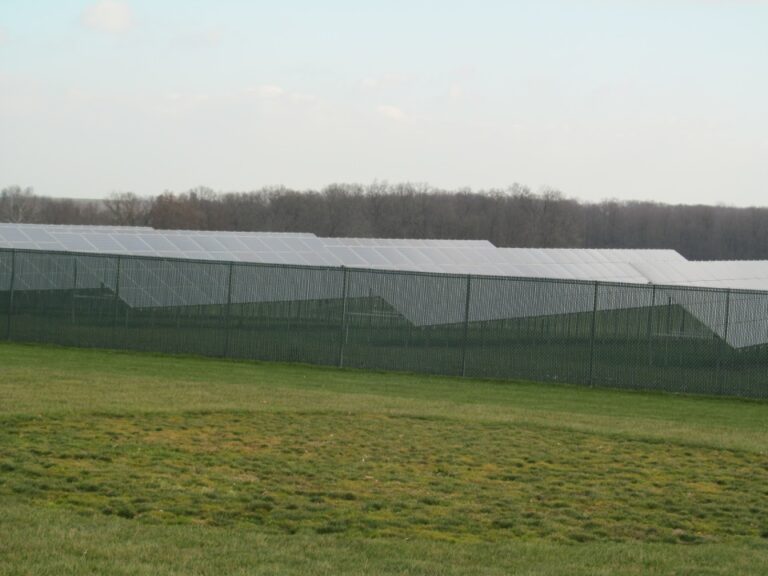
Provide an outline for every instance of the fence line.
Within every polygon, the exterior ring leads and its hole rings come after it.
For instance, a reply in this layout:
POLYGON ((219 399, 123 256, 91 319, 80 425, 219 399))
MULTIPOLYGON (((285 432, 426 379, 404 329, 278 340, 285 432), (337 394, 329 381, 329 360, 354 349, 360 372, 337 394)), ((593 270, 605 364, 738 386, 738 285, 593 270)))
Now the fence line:
POLYGON ((0 249, 0 322, 5 321, 7 340, 180 353, 492 378, 566 382, 598 386, 768 398, 768 292, 523 278, 510 278, 339 268, 242 263, 0 249))

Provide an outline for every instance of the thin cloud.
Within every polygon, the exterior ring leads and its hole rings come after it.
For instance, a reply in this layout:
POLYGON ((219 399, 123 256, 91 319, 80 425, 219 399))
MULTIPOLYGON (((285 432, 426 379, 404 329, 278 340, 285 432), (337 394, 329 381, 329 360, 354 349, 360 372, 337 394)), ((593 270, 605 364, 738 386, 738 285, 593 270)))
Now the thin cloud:
POLYGON ((399 108, 395 106, 389 105, 382 105, 377 107, 377 112, 381 115, 392 120, 399 121, 406 119, 406 114, 399 108))
POLYGON ((247 90, 247 93, 261 99, 277 99, 283 96, 285 92, 282 87, 272 84, 263 84, 247 90))
POLYGON ((188 94, 176 92, 171 92, 164 95, 165 100, 171 102, 204 102, 210 99, 209 94, 203 93, 198 93, 188 94))
POLYGON ((250 88, 245 91, 246 95, 262 100, 277 101, 299 105, 308 105, 317 103, 317 98, 315 95, 301 92, 289 92, 279 85, 271 84, 264 84, 250 88))
POLYGON ((82 22, 86 27, 103 32, 114 33, 118 33, 123 32, 131 28, 134 24, 134 19, 132 11, 128 4, 115 0, 102 0, 86 8, 82 15, 82 22))
POLYGON ((313 104, 317 102, 317 97, 311 94, 308 94, 295 92, 288 95, 289 100, 294 103, 299 104, 313 104))
POLYGON ((397 87, 406 84, 410 80, 406 76, 399 74, 385 74, 380 76, 364 78, 361 82, 362 86, 368 89, 384 89, 397 87))

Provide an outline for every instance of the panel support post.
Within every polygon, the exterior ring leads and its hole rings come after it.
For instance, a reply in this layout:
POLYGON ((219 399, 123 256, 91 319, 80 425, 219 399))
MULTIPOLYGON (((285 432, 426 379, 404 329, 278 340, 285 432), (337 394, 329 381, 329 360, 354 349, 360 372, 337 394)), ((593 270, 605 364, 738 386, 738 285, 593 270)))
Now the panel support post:
POLYGON ((9 290, 7 316, 6 337, 9 341, 11 338, 11 330, 13 309, 16 265, 16 251, 11 249, 11 270, 9 290))
POLYGON ((342 266, 343 281, 342 294, 342 309, 339 338, 340 342, 338 356, 338 367, 342 368, 344 365, 344 357, 346 334, 347 310, 348 273, 347 268, 342 266))
POLYGON ((723 347, 728 345, 728 339, 731 291, 730 289, 726 289, 725 322, 722 343, 718 348, 717 355, 717 378, 719 393, 721 396, 724 392, 725 372, 721 365, 722 361, 723 347))
POLYGON ((231 261, 228 268, 227 299, 225 313, 225 332, 224 353, 224 357, 229 356, 230 342, 230 328, 231 330, 230 320, 232 297, 232 285, 234 265, 231 261))
POLYGON ((112 337, 112 343, 113 347, 116 347, 116 335, 119 312, 119 288, 121 276, 121 256, 116 256, 116 268, 115 283, 113 303, 113 314, 112 337))
POLYGON ((466 376, 467 351, 468 345, 469 316, 471 292, 471 276, 467 274, 466 281, 465 308, 464 313, 463 341, 462 346, 462 357, 461 376, 466 376))
POLYGON ((593 386, 594 353, 596 329, 596 317, 598 298, 598 294, 599 282, 594 282, 593 311, 591 323, 590 335, 589 358, 589 364, 588 383, 590 387, 593 386))

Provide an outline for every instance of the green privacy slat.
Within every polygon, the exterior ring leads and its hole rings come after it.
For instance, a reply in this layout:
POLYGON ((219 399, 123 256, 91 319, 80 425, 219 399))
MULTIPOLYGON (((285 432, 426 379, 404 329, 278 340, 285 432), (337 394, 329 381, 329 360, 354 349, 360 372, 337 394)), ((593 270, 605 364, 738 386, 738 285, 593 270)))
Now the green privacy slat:
POLYGON ((264 264, 0 249, 0 336, 10 340, 215 356, 477 377, 550 381, 609 387, 764 398, 768 398, 768 293, 721 289, 385 271, 362 269, 264 264), (743 342, 764 342, 744 347, 743 342))

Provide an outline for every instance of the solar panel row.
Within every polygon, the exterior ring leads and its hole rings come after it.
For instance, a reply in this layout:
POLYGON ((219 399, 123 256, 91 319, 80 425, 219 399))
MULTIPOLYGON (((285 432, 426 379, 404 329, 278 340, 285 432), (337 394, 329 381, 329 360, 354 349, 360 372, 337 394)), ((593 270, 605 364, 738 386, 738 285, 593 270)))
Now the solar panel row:
POLYGON ((206 260, 303 265, 497 276, 569 279, 593 281, 723 287, 768 290, 768 262, 690 262, 674 250, 564 249, 498 248, 486 240, 385 239, 371 238, 322 238, 309 233, 192 231, 188 230, 157 230, 145 227, 91 226, 0 223, 0 247, 12 248, 146 256, 206 260))
POLYGON ((142 227, 31 225, 27 224, 0 224, 0 247, 115 254, 223 261, 288 264, 442 273, 590 280, 641 283, 649 281, 632 264, 636 262, 664 262, 685 261, 677 252, 670 250, 593 250, 498 248, 484 240, 388 239, 366 238, 321 238, 309 233, 239 232, 160 230, 142 227))
MULTIPOLYGON (((473 305, 467 312, 471 321, 539 316, 624 308, 678 304, 736 348, 768 341, 768 323, 761 303, 742 293, 734 297, 731 308, 732 328, 726 332, 722 318, 711 317, 710 303, 674 286, 690 286, 768 291, 768 262, 690 262, 673 250, 558 249, 498 248, 483 240, 455 240, 324 238, 305 233, 222 232, 210 231, 169 231, 141 228, 0 224, 0 247, 101 254, 133 255, 202 260, 210 264, 165 267, 156 265, 157 261, 125 260, 119 296, 133 308, 227 303, 225 267, 216 263, 232 261, 399 271, 429 272, 496 277, 474 280, 473 294, 485 302, 483 306, 473 305), (593 287, 586 284, 577 299, 541 299, 534 285, 538 279, 582 280, 670 286, 666 289, 638 291, 635 299, 595 302, 593 287), (191 281, 187 268, 194 266, 197 282, 191 281), (520 281, 508 282, 503 277, 516 277, 520 281)), ((412 286, 432 286, 430 277, 413 280, 408 290, 383 281, 383 275, 355 274, 348 288, 348 298, 380 296, 415 325, 453 323, 464 319, 464 307, 449 307, 428 289, 420 292, 412 286)), ((54 259, 25 259, 26 269, 16 270, 15 285, 31 290, 56 289, 61 278, 70 278, 80 288, 114 288, 116 272, 101 270, 108 260, 84 256, 71 259, 54 259)), ((241 295, 236 289, 229 296, 232 302, 338 299, 337 288, 305 282, 307 270, 280 270, 286 281, 275 285, 280 293, 260 282, 241 295)), ((464 283, 463 279, 435 278, 440 281, 464 283)), ((237 274, 251 273, 243 267, 237 274)))

